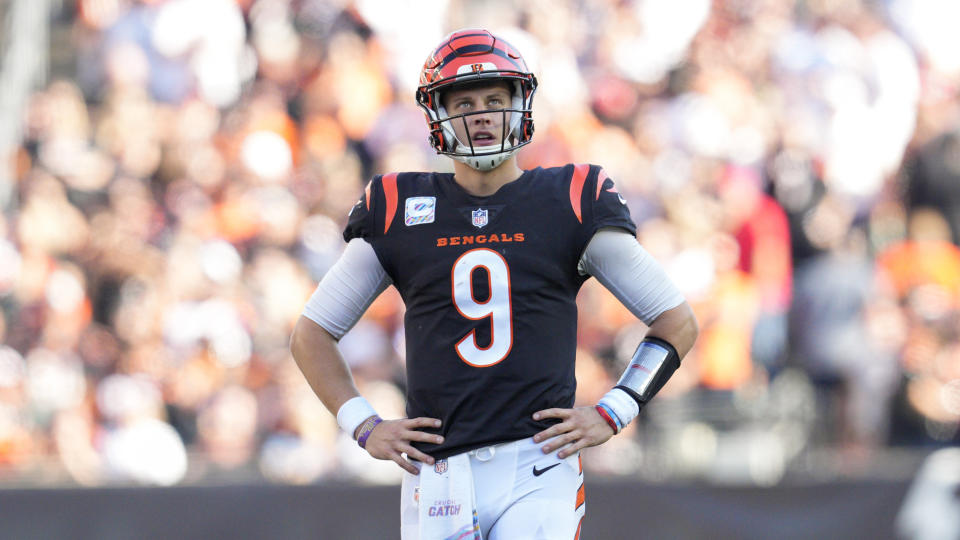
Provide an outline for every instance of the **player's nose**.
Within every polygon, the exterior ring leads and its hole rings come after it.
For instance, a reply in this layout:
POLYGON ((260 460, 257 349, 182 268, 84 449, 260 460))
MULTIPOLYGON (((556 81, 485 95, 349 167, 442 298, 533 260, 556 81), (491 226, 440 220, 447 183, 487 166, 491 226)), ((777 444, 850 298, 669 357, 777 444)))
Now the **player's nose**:
POLYGON ((492 115, 495 113, 491 112, 485 112, 474 115, 473 120, 475 125, 488 125, 493 122, 492 115))

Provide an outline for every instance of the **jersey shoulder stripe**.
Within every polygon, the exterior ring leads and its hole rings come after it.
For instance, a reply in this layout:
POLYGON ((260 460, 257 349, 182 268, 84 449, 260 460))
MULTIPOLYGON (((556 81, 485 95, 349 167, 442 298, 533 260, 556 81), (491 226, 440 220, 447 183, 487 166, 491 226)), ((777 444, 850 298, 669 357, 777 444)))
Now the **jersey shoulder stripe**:
POLYGON ((384 226, 384 234, 387 234, 397 210, 398 202, 398 198, 397 179, 398 173, 392 173, 382 176, 382 183, 386 204, 386 210, 384 226))
POLYGON ((590 164, 575 164, 573 167, 573 174, 570 182, 569 193, 571 206, 578 222, 583 223, 582 214, 582 205, 581 201, 583 189, 590 169, 590 164))
MULTIPOLYGON (((598 178, 596 184, 596 195, 595 200, 599 200, 603 186, 605 182, 609 177, 606 172, 605 169, 601 168, 598 174, 598 178)), ((608 191, 615 192, 615 190, 612 186, 608 191)))

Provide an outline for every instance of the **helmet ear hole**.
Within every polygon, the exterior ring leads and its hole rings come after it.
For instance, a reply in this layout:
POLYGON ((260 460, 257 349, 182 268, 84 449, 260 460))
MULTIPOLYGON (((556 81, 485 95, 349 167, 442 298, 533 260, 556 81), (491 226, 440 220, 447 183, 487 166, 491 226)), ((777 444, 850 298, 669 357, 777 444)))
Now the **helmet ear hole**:
POLYGON ((523 136, 524 140, 528 140, 533 137, 534 129, 534 124, 532 119, 525 115, 523 122, 523 136))
POLYGON ((428 137, 429 143, 438 151, 443 151, 445 146, 445 140, 442 129, 436 126, 431 132, 428 137))
POLYGON ((431 98, 430 93, 426 91, 422 88, 419 88, 416 93, 416 97, 418 104, 432 109, 432 102, 431 98))

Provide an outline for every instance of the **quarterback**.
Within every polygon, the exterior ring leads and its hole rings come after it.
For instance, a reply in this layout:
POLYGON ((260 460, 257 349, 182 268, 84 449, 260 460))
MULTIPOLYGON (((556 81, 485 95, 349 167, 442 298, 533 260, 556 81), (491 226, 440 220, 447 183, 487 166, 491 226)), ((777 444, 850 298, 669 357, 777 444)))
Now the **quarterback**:
POLYGON ((423 67, 416 99, 425 114, 433 148, 454 160, 454 173, 402 172, 373 177, 351 212, 344 234, 347 245, 341 258, 322 280, 305 307, 291 338, 292 355, 316 394, 348 433, 374 458, 392 460, 406 471, 401 490, 401 535, 404 540, 457 538, 518 539, 577 539, 585 509, 580 451, 607 441, 629 423, 669 379, 695 341, 699 330, 691 309, 658 263, 639 245, 628 208, 603 167, 587 164, 520 170, 514 154, 533 137, 532 102, 538 82, 515 47, 485 30, 467 29, 451 33, 431 53, 423 67), (382 419, 359 393, 336 344, 385 288, 393 285, 404 300, 407 375, 406 418, 382 419), (615 385, 595 406, 575 408, 576 295, 584 282, 594 276, 650 329, 615 385))

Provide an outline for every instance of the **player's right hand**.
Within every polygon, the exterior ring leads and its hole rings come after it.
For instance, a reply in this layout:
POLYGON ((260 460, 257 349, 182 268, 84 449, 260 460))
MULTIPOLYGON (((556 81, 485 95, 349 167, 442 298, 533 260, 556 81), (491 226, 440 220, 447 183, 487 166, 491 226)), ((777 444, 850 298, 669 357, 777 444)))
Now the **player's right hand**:
POLYGON ((411 419, 385 420, 376 425, 372 430, 366 442, 365 448, 372 457, 384 460, 392 460, 405 470, 415 475, 419 475, 419 469, 402 455, 405 454, 409 457, 430 465, 434 465, 434 458, 418 450, 411 445, 413 441, 439 444, 443 442, 443 436, 420 431, 420 428, 439 428, 442 420, 425 417, 419 417, 411 419))

